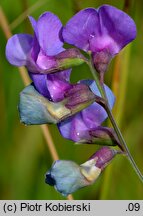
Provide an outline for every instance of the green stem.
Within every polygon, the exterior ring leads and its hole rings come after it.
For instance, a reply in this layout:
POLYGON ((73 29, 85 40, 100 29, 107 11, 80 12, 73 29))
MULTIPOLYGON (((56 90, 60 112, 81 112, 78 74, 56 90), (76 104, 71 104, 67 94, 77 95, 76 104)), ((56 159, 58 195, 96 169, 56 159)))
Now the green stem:
POLYGON ((117 135, 119 140, 122 147, 126 153, 126 155, 127 155, 130 162, 133 168, 140 179, 143 184, 143 176, 140 171, 133 158, 131 154, 123 137, 120 130, 117 125, 115 120, 113 116, 110 108, 108 102, 104 88, 105 87, 101 84, 97 75, 97 73, 93 65, 92 60, 89 64, 90 69, 94 78, 100 93, 103 99, 105 99, 106 103, 105 109, 106 109, 108 116, 117 135))
POLYGON ((88 65, 90 69, 94 79, 95 79, 96 84, 103 99, 104 98, 105 100, 105 94, 101 85, 99 81, 98 75, 97 74, 94 68, 94 66, 91 60, 88 64, 88 65))

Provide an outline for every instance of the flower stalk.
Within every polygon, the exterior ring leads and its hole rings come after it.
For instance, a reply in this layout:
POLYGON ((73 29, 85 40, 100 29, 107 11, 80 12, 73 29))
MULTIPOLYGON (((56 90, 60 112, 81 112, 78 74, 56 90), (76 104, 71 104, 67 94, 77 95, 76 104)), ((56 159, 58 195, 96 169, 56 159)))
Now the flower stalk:
POLYGON ((120 127, 118 127, 113 115, 109 106, 108 102, 104 88, 104 87, 100 81, 98 77, 97 73, 92 62, 92 59, 88 64, 92 74, 94 78, 101 95, 101 96, 105 101, 105 105, 104 107, 107 113, 113 127, 120 142, 120 145, 118 145, 121 150, 125 153, 129 160, 132 166, 142 183, 143 183, 143 176, 135 162, 131 154, 125 141, 119 128, 120 127))

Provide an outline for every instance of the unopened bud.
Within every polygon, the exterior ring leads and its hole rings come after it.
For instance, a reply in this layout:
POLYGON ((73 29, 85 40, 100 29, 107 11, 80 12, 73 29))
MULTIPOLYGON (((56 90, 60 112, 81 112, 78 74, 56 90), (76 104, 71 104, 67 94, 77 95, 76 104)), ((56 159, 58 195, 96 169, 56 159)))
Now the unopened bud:
POLYGON ((99 52, 93 53, 93 61, 96 71, 100 73, 104 73, 108 70, 107 69, 112 57, 111 56, 111 55, 108 51, 104 50, 99 52))
POLYGON ((117 150, 110 148, 106 146, 105 146, 101 148, 96 152, 96 153, 91 156, 89 160, 94 160, 92 159, 96 160, 96 167, 100 168, 102 170, 106 167, 119 152, 117 150))

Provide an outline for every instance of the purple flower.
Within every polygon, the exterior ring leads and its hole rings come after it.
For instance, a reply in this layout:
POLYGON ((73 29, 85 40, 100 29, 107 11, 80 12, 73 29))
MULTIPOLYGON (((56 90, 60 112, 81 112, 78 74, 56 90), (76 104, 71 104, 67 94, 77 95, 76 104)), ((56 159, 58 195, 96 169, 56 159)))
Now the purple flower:
MULTIPOLYGON (((68 119, 63 121, 58 124, 58 127, 61 134, 64 138, 72 140, 76 142, 83 140, 91 140, 91 130, 94 130, 98 128, 107 117, 107 114, 103 107, 95 102, 94 103, 77 114, 73 116, 68 119)), ((97 87, 97 86, 94 81, 90 80, 84 80, 79 83, 82 83, 88 85, 95 95, 100 96, 101 96, 97 87)), ((105 85, 104 85, 107 97, 109 102, 110 108, 112 108, 114 104, 115 98, 111 90, 105 85)))
POLYGON ((112 57, 118 53, 125 46, 130 42, 136 37, 136 27, 134 21, 124 12, 112 6, 104 5, 97 9, 89 8, 83 9, 70 19, 64 28, 62 33, 64 41, 77 47, 85 51, 91 51, 93 56, 93 60, 97 71, 106 70, 105 64, 109 64, 112 57), (102 67, 98 65, 100 63, 102 63, 102 67))
POLYGON ((60 38, 60 33, 62 26, 62 24, 58 17, 50 12, 46 12, 41 15, 37 22, 33 17, 29 17, 31 23, 34 30, 34 36, 27 34, 17 34, 10 38, 7 43, 6 50, 6 57, 10 63, 16 66, 26 66, 29 72, 30 77, 33 81, 36 88, 43 96, 47 97, 51 100, 56 101, 63 99, 63 90, 65 90, 69 87, 69 83, 68 83, 70 75, 70 70, 63 71, 59 73, 51 74, 48 75, 44 74, 39 74, 51 68, 55 65, 55 55, 59 54, 60 52, 64 51, 63 44, 60 38))
POLYGON ((30 76, 34 83, 34 85, 38 92, 43 95, 43 96, 48 98, 50 100, 56 102, 61 101, 64 97, 64 93, 69 89, 71 85, 70 86, 69 79, 71 70, 67 70, 59 73, 58 72, 53 74, 46 75, 38 74, 29 73, 30 76))
POLYGON ((34 70, 34 73, 39 72, 42 70, 45 70, 51 67, 54 63, 54 56, 59 53, 63 51, 63 43, 60 38, 60 32, 62 27, 62 23, 60 21, 57 16, 56 16, 50 12, 45 12, 45 13, 41 15, 37 22, 33 17, 29 17, 29 19, 31 23, 34 30, 34 36, 32 36, 28 34, 17 34, 10 38, 8 41, 6 48, 6 56, 10 63, 16 66, 21 66, 25 65, 32 73, 34 70))
POLYGON ((68 43, 76 46, 85 51, 99 52, 106 49, 112 55, 116 54, 126 45, 133 40, 136 36, 136 27, 134 22, 127 14, 120 10, 112 6, 104 5, 97 9, 91 8, 85 9, 79 12, 69 20, 63 30, 63 37, 64 41, 68 43))

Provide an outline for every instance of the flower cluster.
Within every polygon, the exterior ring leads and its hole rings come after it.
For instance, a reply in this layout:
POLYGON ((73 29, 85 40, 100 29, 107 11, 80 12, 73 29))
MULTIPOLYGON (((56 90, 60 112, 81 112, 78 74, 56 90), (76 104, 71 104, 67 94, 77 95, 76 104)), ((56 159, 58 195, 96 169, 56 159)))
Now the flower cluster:
MULTIPOLYGON (((117 146, 119 142, 113 129, 102 126, 103 121, 108 117, 102 100, 102 96, 97 84, 94 80, 84 79, 75 84, 70 82, 70 75, 73 66, 77 66, 83 63, 91 64, 99 74, 104 74, 111 60, 119 51, 136 37, 136 27, 134 21, 124 12, 112 6, 104 5, 97 9, 91 8, 85 9, 79 12, 70 19, 64 27, 58 17, 50 12, 46 12, 39 17, 38 22, 32 17, 28 17, 34 30, 34 35, 24 34, 16 34, 8 40, 6 48, 6 57, 11 64, 17 66, 25 66, 33 83, 26 87, 21 93, 18 107, 20 115, 21 122, 27 125, 34 124, 43 124, 52 123, 57 125, 61 135, 65 138, 82 144, 84 143, 117 146), (67 50, 63 48, 65 42, 75 47, 67 50), (89 55, 88 59, 78 50, 81 49, 89 55)), ((60 192, 65 195, 72 193, 82 187, 89 185, 95 181, 105 167, 113 158, 118 152, 108 147, 102 147, 85 163, 79 166, 75 163, 71 161, 56 161, 50 170, 46 175, 46 183, 55 187, 60 192)), ((115 97, 109 87, 104 84, 103 86, 110 109, 112 109, 115 101, 115 97)))

